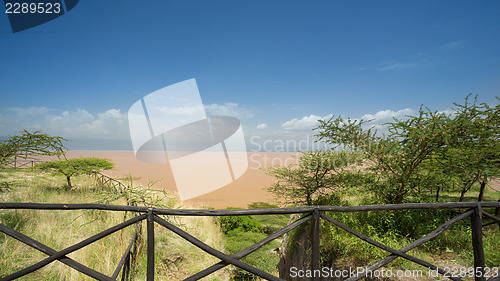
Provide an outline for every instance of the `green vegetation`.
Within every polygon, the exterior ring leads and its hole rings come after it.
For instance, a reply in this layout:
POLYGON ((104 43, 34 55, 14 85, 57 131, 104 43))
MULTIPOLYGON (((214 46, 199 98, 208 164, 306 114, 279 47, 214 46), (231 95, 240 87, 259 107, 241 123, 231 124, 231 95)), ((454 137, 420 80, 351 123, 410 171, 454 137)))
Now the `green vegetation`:
POLYGON ((332 145, 341 145, 345 148, 361 153, 368 168, 360 171, 359 176, 344 183, 344 185, 352 184, 365 187, 382 203, 399 203, 415 201, 423 190, 433 188, 439 199, 439 190, 444 189, 452 190, 457 185, 464 195, 474 183, 479 182, 483 191, 488 181, 500 175, 500 103, 494 107, 475 101, 471 104, 467 98, 464 105, 457 105, 453 115, 421 108, 417 116, 409 116, 403 120, 395 120, 386 124, 388 135, 380 134, 372 127, 368 127, 370 121, 346 119, 339 116, 326 121, 320 121, 318 137, 332 145))
POLYGON ((339 185, 345 183, 346 170, 352 165, 360 164, 360 158, 358 153, 346 151, 314 151, 310 152, 303 152, 298 158, 297 164, 292 164, 288 166, 272 166, 268 168, 267 173, 273 176, 277 179, 276 183, 269 187, 268 191, 272 193, 278 202, 288 205, 312 205, 315 197, 333 192, 339 185))
MULTIPOLYGON (((226 242, 226 250, 228 254, 235 254, 267 237, 267 235, 286 226, 290 217, 286 215, 263 215, 261 216, 223 216, 219 218, 220 225, 223 231, 226 242)), ((280 245, 279 241, 274 240, 260 249, 250 254, 241 260, 259 269, 273 274, 277 274, 277 267, 279 260, 279 256, 276 250, 280 245)), ((251 280, 258 279, 256 276, 246 271, 232 267, 235 273, 234 280, 251 280)), ((258 208, 274 208, 278 206, 262 202, 255 202, 247 206, 252 209, 258 208)), ((230 209, 238 209, 236 208, 227 208, 230 209)))
POLYGON ((62 142, 66 141, 64 138, 56 136, 51 136, 40 131, 36 131, 32 133, 24 129, 21 134, 9 137, 8 139, 0 140, 0 166, 17 159, 33 159, 38 156, 44 155, 51 156, 60 156, 64 154, 65 148, 62 142))
MULTIPOLYGON (((378 204, 462 201, 500 200, 500 192, 488 188, 491 179, 500 178, 500 105, 492 106, 478 102, 477 98, 471 103, 468 96, 463 105, 456 104, 453 113, 445 113, 421 108, 417 115, 383 124, 389 133, 382 134, 370 126, 370 121, 348 119, 338 116, 326 121, 319 120, 318 135, 322 140, 335 146, 338 150, 305 152, 298 159, 298 163, 285 167, 269 167, 268 173, 275 176, 279 182, 267 189, 277 197, 288 199, 280 202, 293 206, 314 205, 330 205, 345 206, 378 204), (331 163, 343 163, 332 168, 331 163)), ((329 213, 333 218, 366 235, 393 248, 398 249, 427 234, 456 215, 457 210, 404 210, 396 211, 344 213, 329 213)), ((386 256, 386 252, 368 244, 322 220, 321 231, 321 259, 324 266, 335 264, 365 265, 371 261, 382 259, 386 256)), ((437 238, 408 253, 441 265, 451 262, 470 267, 473 263, 470 222, 468 218, 453 226, 437 238)), ((487 266, 499 266, 500 232, 497 224, 483 227, 484 235, 483 240, 487 266)), ((303 233, 308 233, 308 225, 303 225, 290 235, 288 251, 293 254, 295 245, 303 233)), ((389 266, 423 270, 419 265, 398 258, 389 266)))
MULTIPOLYGON (((263 228, 261 224, 257 221, 252 219, 251 216, 223 216, 219 219, 222 231, 226 234, 231 231, 236 230, 240 232, 261 232, 263 228)), ((232 208, 230 207, 226 209, 240 209, 238 208, 232 208)))
POLYGON ((104 170, 109 170, 113 168, 113 164, 110 160, 93 157, 86 158, 78 158, 55 161, 48 162, 42 163, 36 165, 36 169, 51 171, 57 174, 61 174, 65 176, 67 182, 67 186, 70 190, 72 188, 71 177, 81 175, 89 175, 93 174, 98 173, 104 170))
MULTIPOLYGON (((288 225, 288 220, 289 222, 290 217, 289 215, 281 214, 275 215, 268 215, 252 216, 252 219, 258 222, 262 225, 262 232, 267 233, 265 234, 270 234, 278 230, 279 230, 288 225)), ((264 202, 254 202, 250 204, 249 203, 248 208, 251 209, 275 208, 279 208, 279 206, 272 204, 264 202)))

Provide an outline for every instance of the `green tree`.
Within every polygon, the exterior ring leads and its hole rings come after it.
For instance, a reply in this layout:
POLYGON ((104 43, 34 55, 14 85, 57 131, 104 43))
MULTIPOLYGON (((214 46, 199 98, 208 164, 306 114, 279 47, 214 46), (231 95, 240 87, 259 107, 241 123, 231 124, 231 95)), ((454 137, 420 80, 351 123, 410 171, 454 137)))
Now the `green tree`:
POLYGON ((370 166, 368 170, 371 174, 371 181, 362 183, 370 185, 379 199, 386 203, 401 203, 416 190, 419 182, 419 168, 423 161, 439 148, 447 144, 450 138, 446 125, 449 121, 449 116, 443 113, 434 112, 420 108, 418 116, 409 116, 403 120, 396 119, 392 122, 384 124, 388 130, 388 135, 380 134, 372 127, 366 127, 370 121, 360 120, 344 119, 340 116, 334 117, 327 121, 319 120, 320 124, 318 127, 320 139, 334 145, 340 145, 345 148, 360 152, 368 162, 370 166))
POLYGON ((277 201, 284 204, 305 205, 313 205, 315 199, 322 194, 331 192, 338 188, 346 185, 350 174, 348 169, 353 165, 360 164, 359 154, 355 152, 327 150, 320 150, 316 151, 302 152, 297 159, 297 163, 286 166, 272 166, 267 168, 267 174, 274 176, 278 181, 268 188, 268 191, 272 193, 277 201))
POLYGON ((71 177, 83 174, 93 174, 98 173, 104 170, 109 170, 113 168, 113 163, 109 160, 100 158, 92 157, 86 158, 75 158, 66 160, 62 160, 49 162, 39 164, 35 166, 38 169, 51 171, 57 174, 61 174, 66 176, 68 188, 71 189, 72 187, 71 181, 71 177))
POLYGON ((477 97, 471 103, 467 97, 463 105, 455 104, 456 108, 450 129, 453 138, 449 146, 443 147, 439 156, 436 160, 441 164, 449 177, 459 184, 461 193, 459 201, 463 201, 465 195, 472 187, 477 182, 480 186, 480 191, 478 197, 478 202, 483 199, 485 187, 491 179, 500 176, 500 104, 493 107, 487 104, 478 102, 477 97))
POLYGON ((485 104, 478 104, 476 99, 472 105, 467 98, 465 104, 457 106, 453 113, 448 114, 421 108, 417 116, 408 116, 402 120, 395 119, 391 122, 385 124, 389 134, 380 134, 372 127, 368 127, 370 121, 345 119, 340 116, 334 117, 327 121, 319 120, 318 136, 329 143, 360 152, 368 160, 370 165, 366 171, 371 175, 360 182, 371 188, 375 195, 384 203, 402 203, 412 195, 418 194, 421 189, 436 187, 437 197, 440 187, 448 185, 453 181, 459 181, 462 187, 463 195, 476 181, 480 182, 482 192, 488 180, 499 175, 499 116, 499 106, 491 107, 485 104))
POLYGON ((44 155, 53 156, 59 156, 64 155, 66 148, 63 144, 63 142, 68 140, 58 136, 51 136, 41 131, 30 132, 24 129, 20 135, 12 136, 4 140, 0 140, 0 165, 4 164, 10 161, 14 161, 19 158, 24 159, 34 159, 38 156, 44 155))

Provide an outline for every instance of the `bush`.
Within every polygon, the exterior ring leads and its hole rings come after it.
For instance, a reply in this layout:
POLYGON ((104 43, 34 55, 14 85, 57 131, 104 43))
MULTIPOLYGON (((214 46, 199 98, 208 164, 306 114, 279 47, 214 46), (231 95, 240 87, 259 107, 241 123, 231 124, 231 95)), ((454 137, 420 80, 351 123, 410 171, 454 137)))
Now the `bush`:
MULTIPOLYGON (((267 233, 265 234, 270 234, 288 225, 290 215, 284 214, 279 214, 275 215, 261 215, 253 216, 252 219, 257 221, 261 224, 263 228, 262 232, 267 233)), ((260 209, 279 208, 279 206, 271 204, 264 202, 252 202, 254 203, 248 204, 248 208, 253 209, 260 209)))
MULTIPOLYGON (((223 216, 219 218, 222 231, 226 234, 233 230, 239 229, 243 231, 258 232, 262 232, 263 228, 261 224, 257 221, 251 218, 251 216, 223 216)), ((226 208, 229 209, 239 209, 237 208, 226 208)))
POLYGON ((277 205, 272 204, 265 202, 253 202, 249 204, 248 203, 248 208, 251 209, 257 209, 274 208, 279 208, 279 206, 277 205))

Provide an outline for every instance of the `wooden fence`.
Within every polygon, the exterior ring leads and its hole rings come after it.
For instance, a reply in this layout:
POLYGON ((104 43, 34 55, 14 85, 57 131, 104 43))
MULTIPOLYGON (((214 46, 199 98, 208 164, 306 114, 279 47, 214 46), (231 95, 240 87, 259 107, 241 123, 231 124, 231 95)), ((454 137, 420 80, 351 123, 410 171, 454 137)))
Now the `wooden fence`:
POLYGON ((48 161, 40 160, 20 160, 16 159, 16 160, 4 163, 4 164, 6 167, 17 168, 24 168, 33 167, 37 164, 43 163, 48 161))
MULTIPOLYGON (((312 272, 320 269, 319 243, 319 234, 320 220, 323 219, 344 230, 362 240, 388 252, 387 257, 369 266, 365 274, 351 277, 346 280, 353 281, 365 277, 368 270, 373 271, 382 267, 399 257, 409 260, 430 269, 437 270, 442 276, 446 273, 441 268, 406 253, 407 252, 435 238, 454 224, 466 218, 471 217, 472 242, 474 258, 475 280, 487 281, 500 280, 499 277, 492 276, 487 279, 484 275, 485 271, 485 260, 482 236, 483 218, 490 219, 500 224, 500 218, 484 211, 485 208, 500 208, 500 202, 450 202, 448 203, 423 203, 353 206, 346 207, 340 206, 314 206, 290 208, 256 209, 218 210, 194 209, 164 209, 135 206, 128 206, 97 204, 50 204, 28 203, 0 203, 0 209, 73 210, 99 210, 136 212, 136 216, 60 251, 55 250, 0 223, 0 231, 48 255, 48 257, 37 263, 2 278, 0 280, 13 280, 39 269, 57 260, 81 272, 98 280, 115 280, 123 270, 122 281, 127 279, 127 265, 130 259, 130 253, 138 234, 137 229, 123 256, 112 275, 108 276, 87 267, 67 257, 67 255, 92 243, 124 228, 146 220, 147 238, 147 281, 154 280, 155 223, 167 228, 204 251, 216 257, 221 261, 189 277, 184 280, 198 280, 230 264, 252 273, 266 280, 280 281, 281 279, 241 261, 242 258, 255 251, 277 238, 308 221, 311 221, 311 240, 312 244, 311 267, 312 272), (275 232, 262 240, 231 256, 214 249, 161 217, 159 215, 170 216, 215 216, 272 215, 278 214, 306 214, 282 229, 275 232), (461 213, 440 226, 432 232, 400 249, 395 249, 374 240, 354 230, 325 214, 325 212, 358 212, 373 211, 406 210, 411 209, 463 209, 461 213)), ((456 277, 447 278, 458 281, 463 279, 456 277)))

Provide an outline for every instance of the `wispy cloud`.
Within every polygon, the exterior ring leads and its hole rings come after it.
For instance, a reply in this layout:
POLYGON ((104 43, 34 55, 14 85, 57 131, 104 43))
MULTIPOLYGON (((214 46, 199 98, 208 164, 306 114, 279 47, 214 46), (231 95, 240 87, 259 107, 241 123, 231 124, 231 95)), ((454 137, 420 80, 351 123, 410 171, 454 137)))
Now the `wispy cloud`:
POLYGON ((408 69, 416 67, 420 65, 420 63, 404 63, 396 62, 392 62, 386 65, 378 69, 381 71, 397 70, 401 70, 408 69))
POLYGON ((464 41, 458 40, 459 41, 455 41, 442 45, 441 48, 443 50, 450 51, 455 50, 462 47, 465 43, 464 41))
POLYGON ((251 118, 255 116, 256 112, 250 108, 244 107, 236 103, 225 103, 223 104, 214 104, 204 105, 207 115, 214 115, 231 116, 239 118, 251 118))

